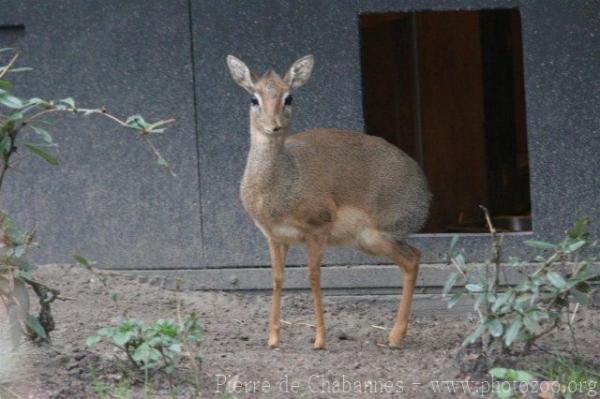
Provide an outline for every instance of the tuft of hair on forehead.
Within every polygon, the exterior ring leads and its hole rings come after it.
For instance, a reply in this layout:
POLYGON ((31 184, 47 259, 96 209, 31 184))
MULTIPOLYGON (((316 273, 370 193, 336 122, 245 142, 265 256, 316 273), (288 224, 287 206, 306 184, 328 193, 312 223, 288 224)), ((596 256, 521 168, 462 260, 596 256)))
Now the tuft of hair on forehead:
POLYGON ((262 76, 261 79, 270 80, 282 80, 282 79, 279 74, 272 69, 268 69, 262 76))
POLYGON ((256 85, 256 91, 270 96, 275 97, 280 95, 282 91, 288 91, 288 86, 282 78, 274 70, 270 69, 264 73, 258 81, 256 85))

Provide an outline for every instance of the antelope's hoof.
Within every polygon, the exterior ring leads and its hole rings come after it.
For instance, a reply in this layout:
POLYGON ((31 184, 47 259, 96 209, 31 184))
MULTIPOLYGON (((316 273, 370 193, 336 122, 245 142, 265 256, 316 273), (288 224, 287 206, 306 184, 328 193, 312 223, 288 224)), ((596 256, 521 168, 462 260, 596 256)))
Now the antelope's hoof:
POLYGON ((397 343, 395 342, 389 341, 388 346, 392 349, 400 349, 402 346, 402 340, 399 340, 401 341, 397 343))
POLYGON ((393 330, 392 331, 389 336, 389 344, 388 342, 389 347, 394 349, 398 349, 402 346, 402 342, 406 334, 406 331, 399 331, 397 332, 393 330))
POLYGON ((270 338, 268 342, 268 344, 269 348, 274 349, 278 348, 279 346, 279 339, 274 339, 270 338))
POLYGON ((313 349, 318 350, 324 350, 326 346, 325 347, 325 342, 326 341, 317 339, 318 340, 315 340, 313 347, 313 349))

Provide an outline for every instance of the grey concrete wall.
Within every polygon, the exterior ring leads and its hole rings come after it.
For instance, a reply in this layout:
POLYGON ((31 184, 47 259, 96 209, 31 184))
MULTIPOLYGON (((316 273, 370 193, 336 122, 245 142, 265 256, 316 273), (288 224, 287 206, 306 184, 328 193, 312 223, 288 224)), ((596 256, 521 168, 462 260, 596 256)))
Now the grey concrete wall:
POLYGON ((20 94, 56 98, 72 96, 83 106, 105 105, 109 110, 123 116, 141 112, 149 119, 173 117, 178 121, 169 131, 169 135, 154 141, 173 164, 178 177, 174 178, 154 164, 153 155, 135 136, 103 118, 58 118, 51 131, 59 145, 60 167, 52 167, 38 159, 24 160, 6 183, 3 204, 22 221, 38 223, 40 247, 35 257, 40 262, 69 261, 74 251, 113 267, 194 267, 202 262, 201 228, 199 206, 197 140, 194 117, 193 76, 190 49, 189 8, 187 1, 121 1, 91 2, 74 0, 53 2, 23 1, 2 2, 0 6, 0 24, 25 24, 25 34, 18 45, 24 51, 20 64, 35 67, 34 71, 19 76, 17 89, 20 94))
MULTIPOLYGON (((465 9, 519 7, 522 17, 534 235, 556 240, 570 223, 582 216, 592 216, 594 233, 600 232, 599 129, 600 89, 597 77, 600 71, 600 3, 593 0, 573 2, 538 0, 410 1, 406 0, 366 1, 196 1, 56 1, 47 3, 9 0, 0 4, 0 24, 25 24, 26 30, 18 45, 24 50, 23 62, 37 69, 19 79, 21 92, 52 97, 74 96, 84 104, 97 103, 126 114, 140 111, 152 118, 175 117, 178 123, 156 142, 175 167, 178 176, 174 179, 152 163, 152 156, 135 138, 101 119, 57 121, 54 129, 60 148, 61 167, 52 168, 38 160, 14 174, 8 182, 2 205, 26 223, 38 222, 41 246, 36 259, 46 262, 66 262, 75 250, 114 268, 234 268, 268 265, 266 243, 240 206, 238 188, 248 148, 247 119, 248 96, 231 81, 224 63, 226 54, 236 54, 261 73, 270 66, 283 73, 294 59, 311 52, 317 59, 312 80, 295 95, 294 131, 321 125, 359 130, 363 128, 359 53, 358 16, 361 12, 465 9)), ((410 240, 424 251, 424 262, 440 262, 451 238, 447 235, 417 235, 410 240)), ((363 264, 384 262, 349 250, 329 250, 325 261, 329 264, 363 264)), ((484 235, 466 235, 462 241, 476 261, 484 258, 489 238, 484 235)), ((521 242, 528 235, 518 234, 506 237, 507 252, 529 256, 521 242)), ((303 251, 291 251, 289 264, 304 264, 303 251)))

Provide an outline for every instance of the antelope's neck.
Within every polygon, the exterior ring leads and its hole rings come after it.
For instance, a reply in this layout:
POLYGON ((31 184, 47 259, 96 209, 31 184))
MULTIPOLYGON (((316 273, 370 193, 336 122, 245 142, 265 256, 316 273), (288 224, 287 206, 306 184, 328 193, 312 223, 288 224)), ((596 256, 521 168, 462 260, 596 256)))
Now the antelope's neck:
POLYGON ((290 162, 289 158, 284 150, 284 143, 286 134, 281 134, 273 136, 268 136, 255 130, 251 129, 251 143, 244 178, 245 183, 257 188, 261 187, 270 188, 279 183, 289 170, 290 162))

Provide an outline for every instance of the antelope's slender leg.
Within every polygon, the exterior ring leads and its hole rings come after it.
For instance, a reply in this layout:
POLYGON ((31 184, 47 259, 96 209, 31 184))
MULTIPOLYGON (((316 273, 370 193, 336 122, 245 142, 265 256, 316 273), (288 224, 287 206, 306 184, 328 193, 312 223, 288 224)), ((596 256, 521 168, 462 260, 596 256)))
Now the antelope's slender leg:
POLYGON ((316 332, 314 344, 314 349, 325 349, 325 326, 323 314, 322 299, 320 284, 320 269, 322 256, 326 242, 326 237, 322 236, 312 236, 307 239, 309 276, 311 285, 314 307, 316 332))
POLYGON ((269 249, 272 265, 273 290, 272 297, 272 307, 269 322, 269 338, 268 343, 269 347, 274 348, 279 346, 280 332, 280 314, 281 292, 286 255, 287 255, 288 245, 280 243, 268 238, 269 249))
POLYGON ((407 327, 412 301, 414 291, 418 274, 420 257, 420 252, 416 249, 406 244, 401 244, 393 257, 394 261, 404 269, 404 281, 402 295, 399 305, 397 314, 394 325, 389 335, 389 347, 398 348, 406 334, 407 327))

